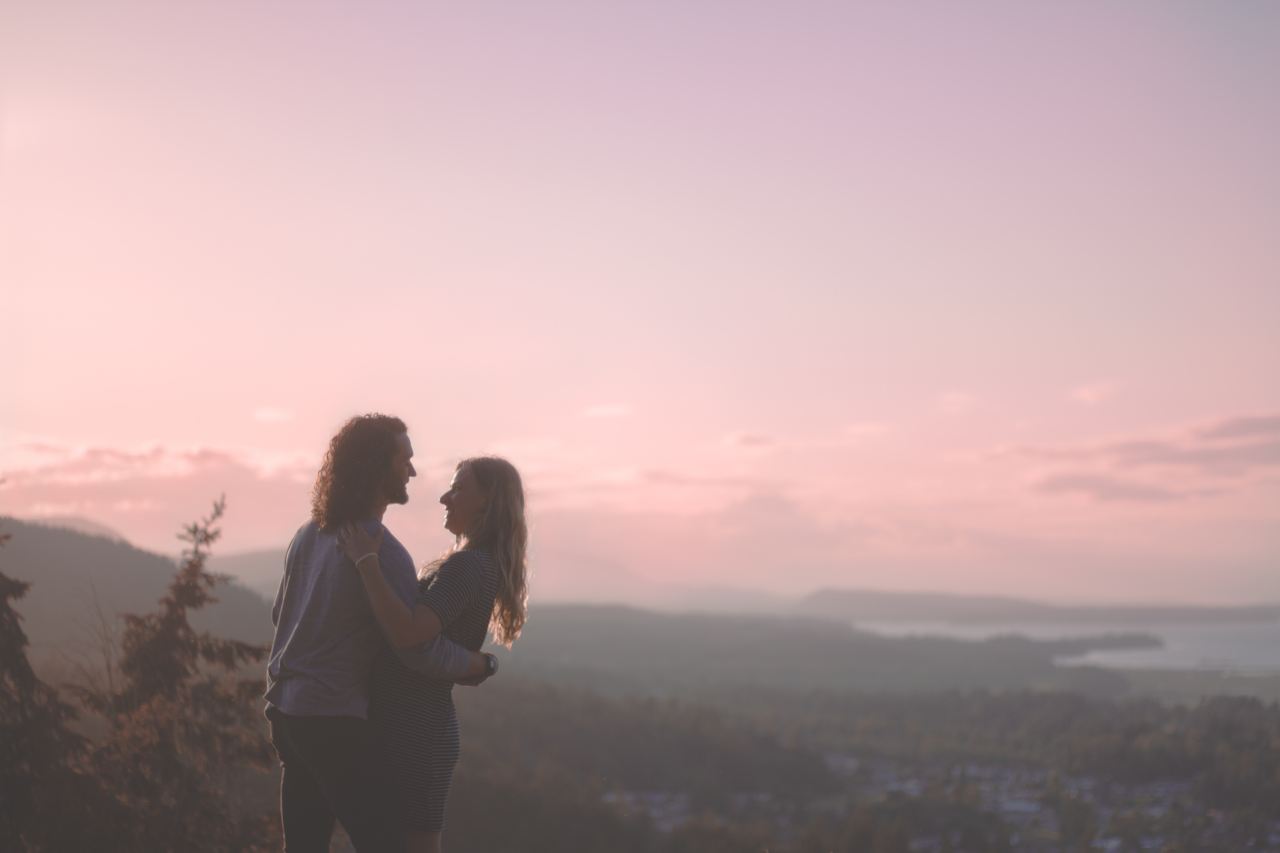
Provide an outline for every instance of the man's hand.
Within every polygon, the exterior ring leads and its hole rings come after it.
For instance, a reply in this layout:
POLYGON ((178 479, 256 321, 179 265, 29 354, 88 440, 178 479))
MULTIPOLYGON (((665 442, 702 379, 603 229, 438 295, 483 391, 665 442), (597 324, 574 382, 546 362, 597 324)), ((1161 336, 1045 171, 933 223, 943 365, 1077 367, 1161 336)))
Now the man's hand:
POLYGON ((487 653, 481 653, 485 660, 485 666, 480 674, 457 680, 455 683, 466 686, 478 686, 497 672, 498 666, 498 660, 494 655, 487 653))

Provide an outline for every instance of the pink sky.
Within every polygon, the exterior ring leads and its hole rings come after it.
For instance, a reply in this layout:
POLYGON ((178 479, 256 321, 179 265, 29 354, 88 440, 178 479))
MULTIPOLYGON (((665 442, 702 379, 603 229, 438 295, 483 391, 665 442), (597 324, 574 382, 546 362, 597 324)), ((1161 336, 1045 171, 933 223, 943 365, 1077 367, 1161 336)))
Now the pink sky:
POLYGON ((993 592, 1083 600, 1249 601, 1280 598, 1280 102, 1280 10, 1270 4, 1147 3, 1103 5, 758 3, 458 4, 17 4, 0 10, 0 365, 0 514, 91 517, 150 549, 174 551, 173 530, 227 493, 224 551, 281 547, 306 514, 309 485, 329 435, 354 411, 390 411, 407 419, 422 463, 410 504, 387 519, 421 557, 445 546, 434 501, 455 458, 477 452, 504 452, 527 474, 535 541, 535 595, 624 596, 641 583, 739 586, 800 594, 821 585, 993 592))

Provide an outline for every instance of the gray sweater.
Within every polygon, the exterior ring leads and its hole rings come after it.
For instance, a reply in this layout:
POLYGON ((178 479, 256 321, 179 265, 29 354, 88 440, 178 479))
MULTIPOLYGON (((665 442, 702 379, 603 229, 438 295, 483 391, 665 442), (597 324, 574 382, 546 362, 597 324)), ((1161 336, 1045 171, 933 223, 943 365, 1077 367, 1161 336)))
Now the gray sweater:
MULTIPOLYGON (((266 702, 288 715, 367 717, 370 676, 374 658, 387 647, 369 605, 359 574, 339 548, 336 536, 309 522, 298 530, 288 548, 283 575, 271 614, 275 632, 267 670, 266 702)), ((471 652, 442 636, 425 646, 398 651, 399 659, 408 667, 436 679, 454 680, 467 675, 471 652)), ((379 552, 380 566, 389 584, 410 608, 414 604, 417 582, 413 561, 405 548, 387 530, 379 552)), ((378 525, 370 521, 366 526, 374 534, 378 525)))

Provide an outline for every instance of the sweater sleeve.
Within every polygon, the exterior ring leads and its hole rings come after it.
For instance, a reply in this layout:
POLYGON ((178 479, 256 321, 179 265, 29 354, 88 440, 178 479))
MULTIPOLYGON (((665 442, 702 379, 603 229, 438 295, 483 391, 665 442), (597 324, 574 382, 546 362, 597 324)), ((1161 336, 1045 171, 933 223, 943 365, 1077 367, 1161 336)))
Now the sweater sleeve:
POLYGON ((440 635, 430 642, 416 647, 396 650, 398 658, 406 667, 430 678, 454 681, 469 676, 472 652, 447 637, 440 635))
POLYGON ((286 589, 290 577, 292 568, 298 559, 302 541, 307 529, 305 525, 296 532, 287 549, 280 583, 273 604, 271 614, 272 625, 278 627, 286 589))

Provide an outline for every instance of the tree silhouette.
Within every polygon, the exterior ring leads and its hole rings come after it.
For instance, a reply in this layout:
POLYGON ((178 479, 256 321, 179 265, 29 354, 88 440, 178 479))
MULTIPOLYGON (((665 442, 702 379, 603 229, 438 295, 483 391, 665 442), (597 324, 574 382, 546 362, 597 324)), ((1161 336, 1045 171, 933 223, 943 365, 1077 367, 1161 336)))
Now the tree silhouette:
MULTIPOLYGON (((0 573, 0 849, 17 851, 30 850, 89 849, 97 832, 119 822, 122 813, 94 777, 83 771, 89 743, 69 728, 77 716, 75 708, 61 699, 54 688, 42 682, 33 671, 27 656, 28 640, 13 604, 25 595, 30 585, 0 573)), ((11 538, 9 534, 0 534, 0 547, 11 538)))
POLYGON ((263 660, 266 647, 221 638, 193 629, 187 615, 215 601, 213 589, 223 578, 205 570, 209 550, 221 535, 217 524, 225 508, 225 499, 217 500, 210 515, 185 527, 179 537, 188 544, 179 568, 155 613, 125 615, 118 685, 113 688, 80 687, 77 692, 83 703, 109 720, 109 735, 93 748, 90 763, 95 774, 130 815, 129 827, 107 843, 121 849, 221 850, 261 848, 270 838, 271 820, 258 803, 246 810, 235 798, 249 774, 269 761, 270 754, 258 705, 262 688, 260 672, 245 678, 241 667, 263 660))

